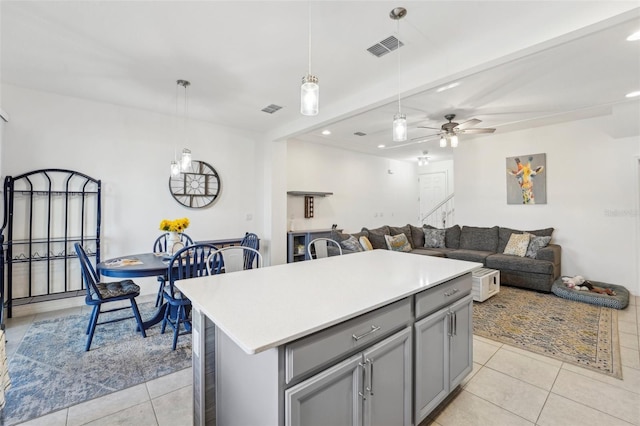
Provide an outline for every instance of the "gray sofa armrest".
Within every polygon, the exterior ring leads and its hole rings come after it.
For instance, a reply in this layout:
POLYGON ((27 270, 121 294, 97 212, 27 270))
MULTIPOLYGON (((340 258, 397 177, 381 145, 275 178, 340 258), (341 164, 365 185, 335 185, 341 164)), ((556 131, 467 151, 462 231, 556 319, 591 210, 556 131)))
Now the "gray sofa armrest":
POLYGON ((539 250, 537 254, 536 259, 549 261, 554 264, 554 278, 556 279, 560 277, 561 273, 561 246, 556 244, 549 244, 549 245, 539 250))

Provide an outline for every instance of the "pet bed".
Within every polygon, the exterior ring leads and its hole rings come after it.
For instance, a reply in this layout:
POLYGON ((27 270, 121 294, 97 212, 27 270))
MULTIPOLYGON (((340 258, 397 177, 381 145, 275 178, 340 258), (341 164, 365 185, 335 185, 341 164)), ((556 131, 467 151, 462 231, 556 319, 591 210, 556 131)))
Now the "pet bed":
POLYGON ((588 291, 571 289, 564 284, 560 277, 553 284, 551 290, 554 294, 562 298, 617 309, 623 309, 628 305, 629 299, 629 292, 624 286, 599 282, 591 281, 594 286, 612 289, 617 295, 611 296, 588 291))

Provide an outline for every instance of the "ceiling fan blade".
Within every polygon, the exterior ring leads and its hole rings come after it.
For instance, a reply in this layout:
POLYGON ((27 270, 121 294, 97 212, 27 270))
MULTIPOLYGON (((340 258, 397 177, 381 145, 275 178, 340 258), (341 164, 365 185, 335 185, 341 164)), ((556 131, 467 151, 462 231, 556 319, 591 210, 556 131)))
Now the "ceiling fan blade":
POLYGON ((494 128, 474 128, 470 129, 463 129, 459 131, 459 133, 470 134, 471 134, 494 133, 496 129, 494 128))
POLYGON ((480 123, 482 121, 478 119, 473 119, 469 120, 462 123, 457 126, 456 127, 461 130, 470 127, 474 126, 480 123))
POLYGON ((410 139, 413 141, 416 140, 422 140, 434 137, 440 135, 440 133, 435 134, 427 135, 426 135, 410 139))
POLYGON ((418 128, 432 129, 435 130, 442 130, 439 128, 437 128, 425 126, 418 126, 418 128))

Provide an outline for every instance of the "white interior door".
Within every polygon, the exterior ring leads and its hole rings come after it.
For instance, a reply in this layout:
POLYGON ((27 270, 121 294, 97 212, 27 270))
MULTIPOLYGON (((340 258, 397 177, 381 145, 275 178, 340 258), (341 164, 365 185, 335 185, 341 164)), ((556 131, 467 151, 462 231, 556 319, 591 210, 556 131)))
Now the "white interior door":
POLYGON ((445 171, 428 173, 419 175, 420 197, 420 219, 424 218, 427 213, 436 205, 444 200, 447 195, 447 175, 445 171))

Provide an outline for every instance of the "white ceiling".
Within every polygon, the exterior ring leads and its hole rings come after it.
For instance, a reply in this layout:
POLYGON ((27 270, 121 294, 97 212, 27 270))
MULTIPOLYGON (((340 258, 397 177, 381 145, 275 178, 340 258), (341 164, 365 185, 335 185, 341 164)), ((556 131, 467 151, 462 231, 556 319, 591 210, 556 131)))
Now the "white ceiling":
POLYGON ((320 115, 306 118, 299 114, 299 81, 308 69, 308 1, 0 1, 1 79, 3 83, 168 114, 182 114, 182 107, 176 108, 176 79, 189 79, 189 117, 265 134, 266 140, 288 137, 399 159, 415 158, 423 149, 436 159, 450 157, 450 149, 440 150, 436 137, 419 145, 380 150, 378 144, 391 145, 391 118, 398 108, 398 90, 410 125, 409 139, 433 133, 417 126, 441 127, 445 114, 456 113, 458 123, 475 117, 483 121, 478 127, 495 127, 499 132, 602 113, 618 103, 639 101, 624 98, 625 93, 640 89, 640 41, 628 42, 625 37, 640 30, 640 1, 404 1, 311 1, 311 72, 319 77, 321 90, 320 115), (399 36, 405 46, 378 59, 365 49, 391 35, 399 36), (408 15, 398 24, 388 14, 396 6, 407 7, 408 15), (259 111, 272 102, 284 108, 272 115, 259 111), (452 82, 460 82, 459 87, 438 93, 436 89, 452 82), (321 136, 322 129, 331 128, 331 136, 321 136), (362 137, 353 135, 357 130, 368 134, 362 137))

